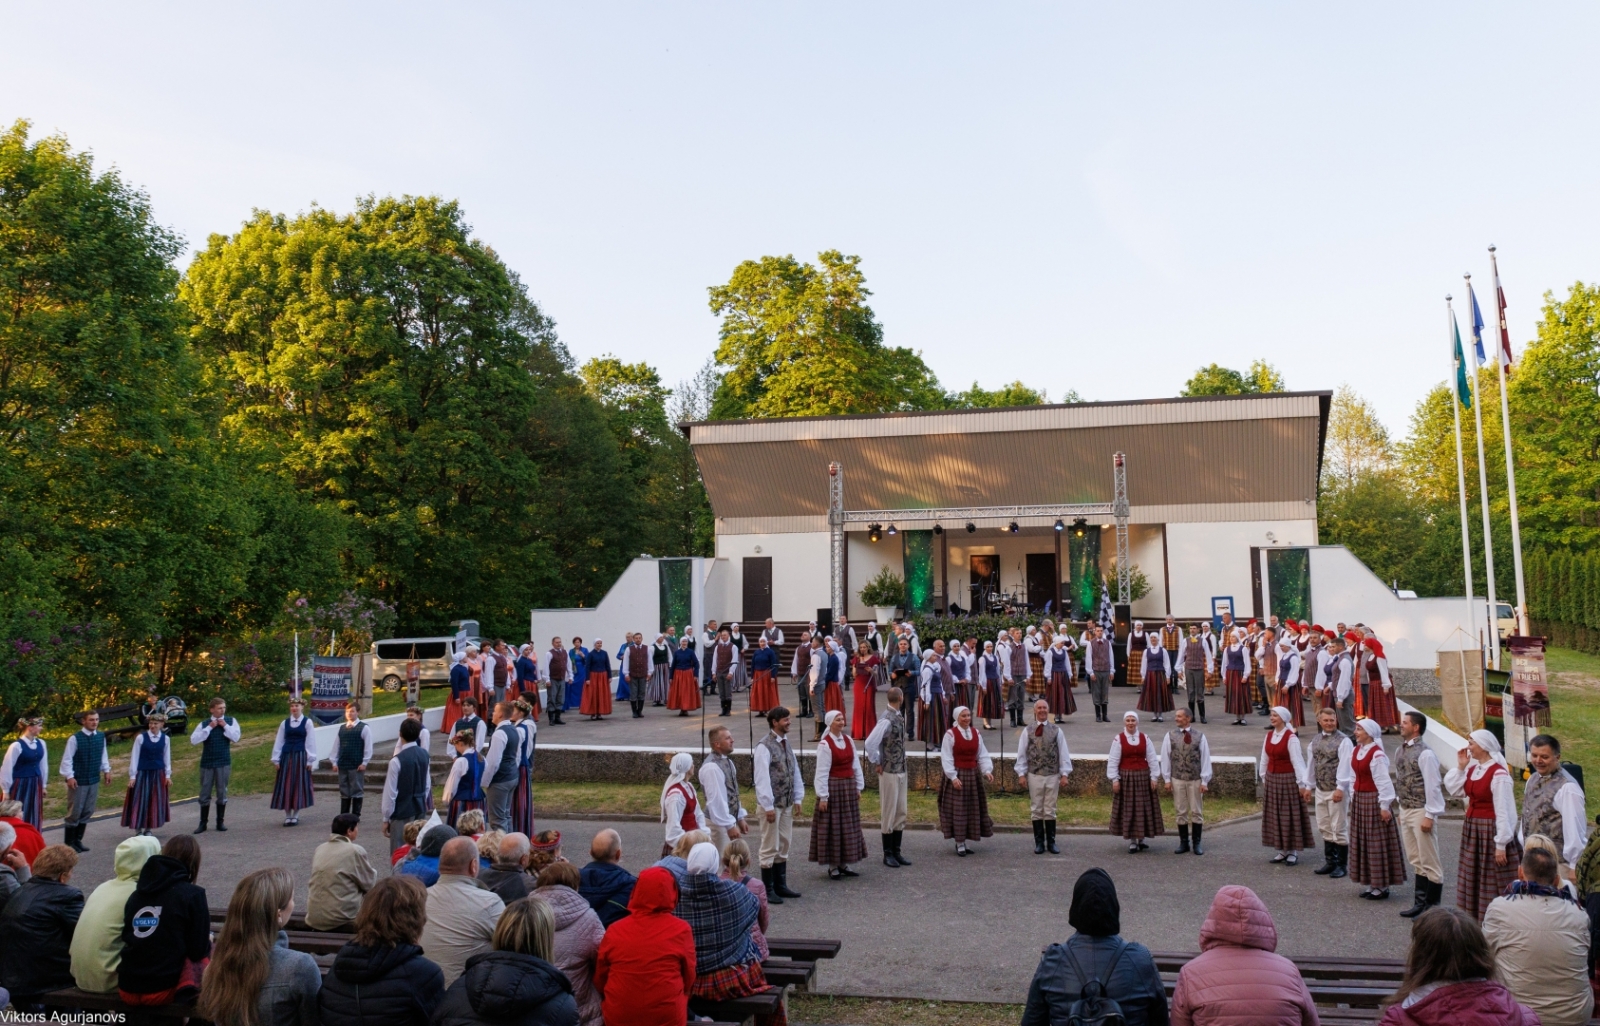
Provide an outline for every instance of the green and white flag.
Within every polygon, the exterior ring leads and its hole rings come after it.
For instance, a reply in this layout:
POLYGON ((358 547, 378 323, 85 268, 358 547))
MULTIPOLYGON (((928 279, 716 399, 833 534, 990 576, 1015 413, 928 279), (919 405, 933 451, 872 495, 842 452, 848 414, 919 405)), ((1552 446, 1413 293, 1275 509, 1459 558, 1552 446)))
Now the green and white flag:
POLYGON ((1462 342, 1455 316, 1452 309, 1450 319, 1454 348, 1454 360, 1456 376, 1456 391, 1458 400, 1464 409, 1471 409, 1473 405, 1473 394, 1465 366, 1462 342))

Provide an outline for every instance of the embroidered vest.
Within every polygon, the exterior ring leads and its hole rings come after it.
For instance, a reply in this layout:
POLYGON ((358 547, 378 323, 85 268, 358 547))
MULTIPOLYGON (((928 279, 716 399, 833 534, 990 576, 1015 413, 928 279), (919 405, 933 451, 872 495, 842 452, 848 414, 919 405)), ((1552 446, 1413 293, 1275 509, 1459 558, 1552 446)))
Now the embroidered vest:
POLYGON ((1037 723, 1028 731, 1027 750, 1028 774, 1049 777, 1059 775, 1060 762, 1059 739, 1058 729, 1052 724, 1045 724, 1041 732, 1037 723))
POLYGON ((1206 663, 1206 654, 1202 641, 1192 638, 1184 648, 1184 665, 1186 670, 1204 670, 1206 663))
POLYGON ((1020 643, 1012 646, 1009 653, 1010 669, 1013 679, 1020 680, 1027 678, 1030 674, 1028 654, 1024 646, 1020 643))
POLYGON ((792 805, 794 796, 793 779, 798 771, 798 762, 793 750, 788 748, 777 735, 770 732, 758 743, 767 749, 770 757, 769 768, 769 777, 773 798, 773 807, 780 811, 792 805))
POLYGON ((1175 655, 1179 647, 1182 635, 1180 629, 1175 626, 1170 628, 1164 626, 1161 631, 1161 639, 1162 647, 1175 655))
POLYGON ((1412 744, 1402 743, 1396 750, 1391 762, 1391 777, 1401 809, 1423 809, 1426 799, 1426 788, 1423 773, 1420 767, 1420 755, 1425 745, 1420 739, 1412 744))
POLYGON ((905 731, 905 719, 902 713, 889 708, 886 714, 888 723, 881 741, 882 773, 902 774, 906 772, 905 731))
POLYGON ((730 815, 737 816, 739 807, 739 791, 736 775, 736 768, 732 760, 726 756, 718 753, 712 752, 706 756, 706 761, 716 765, 721 771, 723 775, 728 810, 730 815))
POLYGON ((1525 793, 1522 817, 1524 836, 1537 833, 1549 836, 1555 843, 1558 850, 1564 850, 1564 832, 1561 814, 1553 805, 1555 796, 1566 783, 1575 781, 1565 769, 1558 767, 1557 771, 1549 777, 1536 773, 1530 777, 1525 793))
MULTIPOLYGON (((200 764, 202 768, 214 768, 231 765, 231 744, 222 728, 213 728, 208 734, 203 744, 200 764)), ((224 717, 224 723, 231 726, 234 721, 232 716, 224 717)))
POLYGON ((1337 787, 1337 776, 1340 744, 1347 737, 1343 732, 1335 730, 1331 735, 1319 732, 1311 743, 1312 764, 1317 788, 1322 791, 1334 791, 1337 787))
POLYGON ((1201 776, 1201 759, 1200 742, 1202 735, 1197 731, 1190 729, 1190 741, 1185 742, 1181 731, 1174 731, 1171 736, 1171 762, 1173 779, 1188 781, 1199 780, 1201 776))
POLYGON ((1111 643, 1109 639, 1101 638, 1090 641, 1090 646, 1093 653, 1093 665, 1096 673, 1110 673, 1114 668, 1111 643))

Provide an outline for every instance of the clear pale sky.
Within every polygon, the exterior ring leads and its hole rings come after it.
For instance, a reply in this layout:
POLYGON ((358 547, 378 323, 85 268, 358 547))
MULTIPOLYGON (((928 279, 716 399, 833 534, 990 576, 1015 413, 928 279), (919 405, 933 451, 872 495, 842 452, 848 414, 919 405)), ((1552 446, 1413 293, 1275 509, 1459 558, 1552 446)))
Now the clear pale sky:
POLYGON ((889 342, 919 349, 947 387, 1015 380, 1096 400, 1174 395, 1197 365, 1270 359, 1297 390, 1352 383, 1400 433, 1416 400, 1448 371, 1443 300, 1471 270, 1490 306, 1488 243, 1498 244, 1517 349, 1532 335, 1545 292, 1600 278, 1600 132, 1596 132, 1600 6, 1589 4, 690 4, 278 4, 1 4, 0 119, 30 118, 37 134, 61 132, 151 194, 156 215, 198 248, 212 232, 233 232, 252 210, 348 209, 360 194, 436 194, 460 199, 476 232, 518 270, 578 360, 606 353, 655 364, 669 384, 693 374, 717 344, 705 291, 745 258, 837 248, 860 256, 889 342))

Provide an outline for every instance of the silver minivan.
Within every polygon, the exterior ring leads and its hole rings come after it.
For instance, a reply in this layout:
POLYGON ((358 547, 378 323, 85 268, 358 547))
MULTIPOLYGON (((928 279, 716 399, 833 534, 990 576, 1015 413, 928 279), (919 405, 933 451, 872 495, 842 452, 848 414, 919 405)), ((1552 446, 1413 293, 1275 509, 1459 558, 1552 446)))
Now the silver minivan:
POLYGON ((478 621, 462 620, 451 623, 458 628, 455 636, 396 638, 374 641, 371 650, 374 656, 373 680, 387 692, 398 692, 406 686, 408 664, 414 659, 418 665, 420 685, 425 686, 442 686, 447 684, 455 653, 463 651, 470 645, 481 645, 478 621))

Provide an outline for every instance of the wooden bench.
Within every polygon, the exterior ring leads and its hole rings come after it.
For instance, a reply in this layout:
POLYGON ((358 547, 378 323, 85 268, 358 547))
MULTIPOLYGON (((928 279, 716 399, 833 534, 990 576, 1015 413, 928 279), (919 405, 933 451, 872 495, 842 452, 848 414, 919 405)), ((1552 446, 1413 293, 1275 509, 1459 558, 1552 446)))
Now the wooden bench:
MULTIPOLYGON (((1358 1021, 1372 1021, 1380 1005, 1397 987, 1404 975, 1404 963, 1397 960, 1344 958, 1316 956, 1291 958, 1318 1007, 1327 1007, 1336 1020, 1348 1012, 1358 1021)), ((1198 953, 1186 952, 1153 952, 1152 956, 1170 997, 1175 987, 1178 973, 1198 953)))
POLYGON ((842 942, 837 940, 785 938, 767 937, 768 948, 771 956, 791 959, 797 961, 815 961, 836 958, 842 947, 842 942))
POLYGON ((816 974, 816 963, 812 962, 784 959, 769 958, 761 964, 767 983, 780 987, 787 986, 799 991, 809 991, 816 974))
POLYGON ((85 716, 92 712, 99 715, 101 721, 100 730, 110 738, 126 739, 134 737, 143 732, 145 728, 141 715, 142 703, 124 703, 74 714, 75 721, 81 726, 85 716), (129 722, 114 725, 114 721, 125 720, 129 722))
POLYGON ((783 1007, 783 988, 778 988, 764 993, 720 1001, 712 1001, 690 998, 689 1007, 692 1014, 708 1017, 718 1022, 748 1024, 758 1015, 773 1015, 783 1007))

